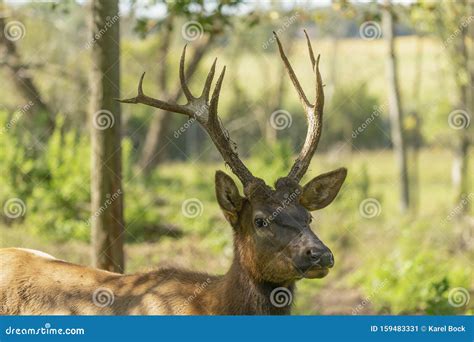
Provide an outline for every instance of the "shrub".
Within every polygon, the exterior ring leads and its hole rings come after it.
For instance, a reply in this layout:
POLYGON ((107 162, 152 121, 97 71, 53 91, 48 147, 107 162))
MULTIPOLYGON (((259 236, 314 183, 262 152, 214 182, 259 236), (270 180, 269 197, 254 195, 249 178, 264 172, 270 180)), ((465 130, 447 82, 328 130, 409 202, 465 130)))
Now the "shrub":
POLYGON ((401 230, 398 239, 391 239, 391 252, 380 258, 381 251, 377 252, 378 258, 369 258, 364 263, 364 267, 357 274, 354 279, 360 284, 365 294, 371 294, 371 303, 376 311, 394 314, 407 314, 420 313, 441 315, 462 313, 465 308, 450 305, 448 299, 449 293, 453 288, 460 287, 468 288, 470 273, 467 265, 455 264, 446 261, 449 257, 449 252, 441 247, 433 248, 436 235, 428 221, 416 224, 408 225, 401 230))
MULTIPOLYGON (((20 134, 20 129, 9 123, 12 119, 6 112, 0 112, 0 127, 9 127, 0 131, 0 159, 2 163, 2 173, 0 179, 0 204, 5 204, 9 199, 18 198, 26 205, 25 215, 13 220, 6 216, 1 217, 10 224, 23 222, 31 232, 61 241, 71 239, 90 241, 90 141, 88 135, 80 135, 75 129, 65 130, 63 116, 58 115, 55 129, 43 149, 37 150, 28 147, 33 145, 29 140, 28 135, 20 134)), ((141 177, 133 174, 131 153, 132 147, 129 139, 123 139, 123 180, 125 207, 125 216, 127 223, 127 239, 132 242, 143 241, 167 231, 153 229, 161 222, 155 193, 141 177)))
POLYGON ((369 94, 365 85, 356 84, 358 85, 337 90, 332 98, 327 110, 325 110, 325 120, 329 123, 324 125, 324 138, 321 143, 328 147, 339 141, 348 142, 358 149, 371 149, 389 146, 389 143, 387 129, 387 124, 384 118, 386 110, 385 105, 381 105, 376 97, 369 94))

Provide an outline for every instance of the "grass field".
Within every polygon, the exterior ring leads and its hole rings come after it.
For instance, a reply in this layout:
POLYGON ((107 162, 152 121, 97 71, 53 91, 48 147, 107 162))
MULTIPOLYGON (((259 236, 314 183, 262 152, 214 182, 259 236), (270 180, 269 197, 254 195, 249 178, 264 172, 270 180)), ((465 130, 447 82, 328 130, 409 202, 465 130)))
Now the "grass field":
MULTIPOLYGON (((423 150, 420 157, 419 210, 402 217, 398 210, 398 190, 393 155, 388 151, 381 151, 317 155, 306 178, 344 165, 349 169, 348 179, 337 199, 331 206, 315 214, 313 229, 334 252, 337 266, 323 280, 303 280, 298 285, 294 314, 430 313, 432 307, 443 308, 450 290, 460 287, 467 289, 472 294, 474 287, 472 270, 474 230, 473 220, 456 224, 448 217, 454 208, 450 184, 451 153, 446 150, 423 150), (361 206, 368 199, 372 199, 373 208, 361 206), (448 289, 439 289, 445 280, 449 283, 448 289)), ((191 164, 165 164, 155 177, 160 180, 152 183, 157 198, 161 199, 159 207, 150 202, 150 210, 159 210, 165 224, 171 223, 183 230, 184 236, 178 239, 165 237, 154 242, 126 244, 126 272, 144 271, 167 265, 183 267, 215 273, 225 272, 232 258, 232 235, 230 226, 226 223, 215 201, 213 179, 215 170, 224 168, 221 163, 191 164), (194 218, 184 216, 181 207, 184 201, 193 197, 202 203, 200 215, 194 218)), ((13 225, 0 227, 0 247, 13 246, 39 249, 65 260, 86 265, 90 262, 88 244, 75 241, 58 242, 31 233, 31 227, 13 225)), ((277 178, 279 171, 250 160, 248 165, 257 174, 270 183, 277 178)), ((466 306, 446 313, 472 313, 472 301, 466 306)), ((133 231, 133 221, 128 220, 127 227, 133 231)), ((125 197, 128 191, 125 183, 125 197)))

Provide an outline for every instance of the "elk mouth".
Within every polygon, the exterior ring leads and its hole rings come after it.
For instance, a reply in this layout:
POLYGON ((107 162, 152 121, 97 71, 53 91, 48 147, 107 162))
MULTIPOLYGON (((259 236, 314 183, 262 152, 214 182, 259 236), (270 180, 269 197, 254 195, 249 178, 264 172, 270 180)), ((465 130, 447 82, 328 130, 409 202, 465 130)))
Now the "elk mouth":
POLYGON ((314 267, 311 267, 302 272, 302 277, 308 279, 317 279, 325 277, 329 272, 329 268, 317 266, 312 266, 314 267))

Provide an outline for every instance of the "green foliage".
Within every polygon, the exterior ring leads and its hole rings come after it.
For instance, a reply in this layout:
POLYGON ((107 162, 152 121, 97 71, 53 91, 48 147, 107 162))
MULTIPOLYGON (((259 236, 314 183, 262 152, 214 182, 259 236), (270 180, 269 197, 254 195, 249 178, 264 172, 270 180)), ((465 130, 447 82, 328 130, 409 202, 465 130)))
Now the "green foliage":
POLYGON ((125 211, 124 213, 126 225, 126 237, 128 242, 135 242, 153 241, 169 231, 163 229, 159 225, 163 220, 159 206, 161 204, 156 195, 144 181, 139 177, 134 178, 132 177, 124 180, 124 196, 125 211))
POLYGON ((165 5, 167 14, 164 18, 157 19, 148 17, 142 17, 138 18, 135 24, 134 31, 143 37, 154 31, 159 31, 167 22, 169 18, 181 17, 186 20, 192 20, 198 22, 203 32, 220 33, 224 27, 231 24, 232 15, 244 1, 240 0, 218 1, 215 6, 210 6, 203 0, 195 0, 167 1, 162 0, 160 1, 152 1, 148 4, 143 4, 147 7, 152 7, 159 3, 165 5))
POLYGON ((358 149, 371 149, 385 147, 389 144, 387 129, 387 125, 384 120, 386 109, 385 105, 380 105, 377 98, 369 93, 365 84, 357 84, 352 86, 342 88, 337 90, 333 96, 325 117, 326 123, 324 133, 324 142, 330 145, 337 141, 349 141, 352 145, 358 149))
MULTIPOLYGON (((90 145, 89 137, 74 130, 65 130, 64 125, 64 116, 58 115, 55 130, 41 151, 32 148, 31 137, 21 134, 21 128, 16 126, 15 116, 0 111, 0 126, 5 128, 0 133, 0 159, 2 163, 2 173, 0 179, 0 201, 2 205, 12 198, 18 198, 26 204, 25 216, 14 220, 2 215, 3 221, 10 223, 20 223, 22 218, 25 224, 32 233, 49 237, 54 240, 62 241, 73 239, 88 241, 90 237, 90 145)), ((126 138, 123 142, 123 164, 125 203, 125 216, 128 223, 127 230, 127 239, 131 242, 138 242, 153 238, 167 232, 156 229, 157 223, 161 221, 156 196, 142 178, 133 174, 132 165, 132 145, 126 138)))
POLYGON ((79 136, 75 130, 63 132, 63 118, 58 115, 57 126, 49 140, 43 155, 39 158, 39 163, 47 170, 48 176, 45 181, 32 184, 28 183, 33 189, 27 201, 28 213, 26 217, 26 223, 35 233, 50 235, 59 240, 66 240, 70 238, 76 238, 82 240, 87 240, 89 236, 89 227, 87 221, 87 216, 89 211, 90 195, 89 177, 90 169, 89 145, 87 136, 79 136))
MULTIPOLYGON (((2 164, 0 176, 0 203, 3 204, 8 200, 12 198, 17 198, 23 201, 32 193, 32 187, 28 183, 33 184, 47 177, 46 171, 43 165, 40 164, 36 158, 38 153, 37 149, 33 148, 35 142, 33 136, 28 134, 21 134, 17 124, 23 117, 24 113, 20 112, 16 112, 11 114, 5 111, 0 111, 0 159, 2 164)), ((10 218, 2 215, 2 219, 8 222, 10 218)))
POLYGON ((430 229, 432 224, 428 222, 411 225, 404 221, 405 228, 400 232, 398 239, 390 238, 391 232, 386 233, 387 239, 392 240, 390 251, 387 255, 380 254, 381 249, 376 257, 368 257, 364 263, 364 267, 358 271, 353 280, 361 285, 366 294, 371 294, 371 304, 377 312, 388 312, 394 314, 410 314, 419 313, 443 315, 462 313, 465 308, 457 308, 449 304, 448 297, 449 292, 452 288, 459 287, 469 288, 470 273, 467 265, 449 263, 448 252, 441 247, 433 248, 434 242, 437 238, 434 231, 430 229))
POLYGON ((425 313, 431 315, 442 315, 453 314, 457 311, 451 306, 447 300, 447 296, 449 288, 450 288, 449 281, 445 276, 441 281, 432 283, 432 287, 430 293, 431 298, 426 301, 425 313))
POLYGON ((255 171, 255 173, 264 179, 269 184, 273 184, 276 180, 289 172, 293 161, 293 152, 291 142, 282 138, 281 140, 269 146, 269 145, 262 141, 260 141, 252 152, 251 166, 255 171))

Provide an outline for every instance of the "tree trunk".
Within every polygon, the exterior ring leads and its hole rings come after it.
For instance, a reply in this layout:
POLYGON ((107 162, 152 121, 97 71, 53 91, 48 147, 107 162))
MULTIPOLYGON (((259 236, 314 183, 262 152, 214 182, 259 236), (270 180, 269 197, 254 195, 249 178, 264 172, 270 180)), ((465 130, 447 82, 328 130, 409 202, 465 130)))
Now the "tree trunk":
POLYGON ((91 100, 91 118, 92 168, 91 172, 92 220, 92 239, 93 261, 94 266, 108 271, 123 272, 124 268, 123 242, 124 238, 123 191, 121 183, 121 121, 120 104, 113 99, 120 97, 120 42, 118 8, 118 0, 91 0, 92 25, 91 29, 94 40, 92 47, 91 100))
POLYGON ((8 39, 6 34, 4 34, 6 27, 5 18, 0 15, 0 48, 2 59, 2 63, 6 68, 13 81, 16 88, 25 101, 31 102, 32 104, 31 108, 34 113, 40 114, 48 132, 42 132, 43 137, 49 137, 55 125, 54 114, 43 99, 30 74, 27 69, 27 66, 23 65, 21 58, 16 48, 14 41, 8 39))
POLYGON ((454 152, 454 158, 452 168, 452 180, 455 193, 455 205, 458 206, 462 202, 464 203, 460 208, 459 214, 461 215, 466 214, 469 210, 469 201, 465 201, 465 200, 469 194, 468 191, 468 181, 467 177, 468 165, 468 158, 469 142, 468 137, 464 134, 460 133, 457 139, 454 152))
MULTIPOLYGON (((167 112, 163 113, 159 113, 153 117, 150 127, 147 133, 139 164, 144 174, 148 174, 161 162, 165 159, 167 150, 166 148, 168 136, 173 115, 167 112)), ((212 34, 197 47, 186 69, 186 79, 189 79, 196 71, 200 62, 203 57, 206 50, 207 50, 214 40, 212 34)), ((181 88, 178 81, 177 90, 168 99, 169 101, 174 102, 178 101, 182 93, 181 88)))
MULTIPOLYGON (((157 148, 161 136, 164 135, 163 131, 168 131, 169 122, 171 121, 171 117, 170 113, 166 113, 162 115, 159 114, 153 117, 145 138, 140 160, 139 161, 139 165, 145 174, 149 174, 155 165, 151 162, 157 152, 157 148)), ((163 97, 168 98, 169 96, 169 92, 167 84, 168 74, 168 62, 167 62, 170 44, 174 27, 174 17, 170 16, 164 25, 163 36, 158 55, 158 83, 160 87, 160 91, 163 97)))
POLYGON ((403 214, 409 209, 409 185, 406 152, 406 146, 403 128, 403 115, 402 111, 397 73, 397 62, 394 44, 394 19, 391 10, 390 0, 385 0, 383 11, 383 30, 387 48, 386 62, 388 91, 389 109, 391 125, 391 134, 398 170, 399 183, 401 194, 400 207, 403 214))
MULTIPOLYGON (((468 135, 468 126, 460 128, 458 131, 454 148, 454 158, 452 168, 452 181, 455 193, 455 197, 454 201, 456 206, 464 200, 468 195, 468 190, 469 186, 468 181, 468 154, 470 142, 468 135)), ((459 108, 469 114, 468 102, 470 87, 463 79, 457 81, 459 100, 458 108, 459 108)), ((466 70, 468 66, 468 60, 467 51, 463 38, 459 43, 456 49, 458 54, 458 59, 460 56, 465 65, 460 65, 459 67, 466 70)), ((469 201, 466 201, 465 205, 462 205, 459 214, 462 215, 469 211, 469 201)))
POLYGON ((421 190, 419 186, 419 152, 422 144, 421 127, 421 119, 419 114, 420 110, 420 94, 422 73, 423 57, 423 46, 424 38, 422 34, 417 34, 415 64, 413 90, 413 98, 414 108, 411 114, 414 122, 414 127, 412 127, 412 170, 410 191, 411 189, 410 198, 411 206, 415 214, 418 210, 419 206, 420 192, 421 190))
MULTIPOLYGON (((472 66, 469 61, 469 53, 466 40, 469 36, 468 28, 463 27, 460 31, 452 45, 452 49, 450 49, 450 59, 455 69, 456 77, 456 84, 458 92, 458 104, 457 109, 464 111, 466 116, 472 115, 472 76, 472 66), (465 74, 469 75, 466 81, 465 74)), ((469 128, 467 124, 469 118, 464 118, 463 123, 458 130, 454 150, 454 158, 452 168, 452 180, 455 196, 454 201, 454 205, 459 206, 459 202, 464 204, 460 207, 459 216, 466 214, 469 210, 469 201, 465 200, 469 193, 468 171, 470 138, 468 134, 469 128)), ((453 7, 453 10, 461 10, 462 12, 472 10, 472 5, 468 6, 468 2, 459 2, 460 7, 453 7)), ((474 31, 471 26, 471 33, 474 31)))

